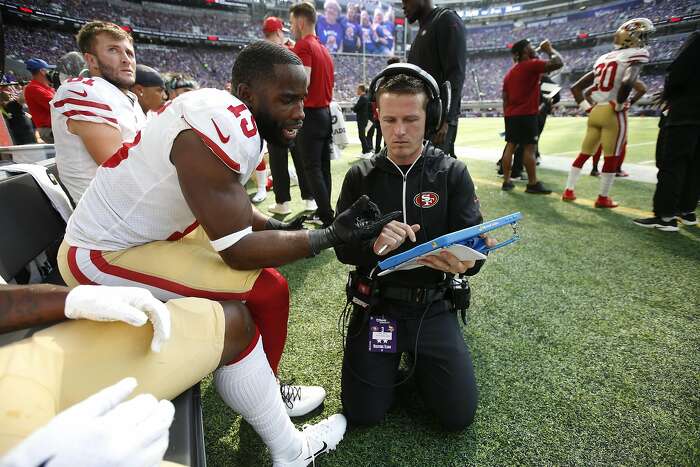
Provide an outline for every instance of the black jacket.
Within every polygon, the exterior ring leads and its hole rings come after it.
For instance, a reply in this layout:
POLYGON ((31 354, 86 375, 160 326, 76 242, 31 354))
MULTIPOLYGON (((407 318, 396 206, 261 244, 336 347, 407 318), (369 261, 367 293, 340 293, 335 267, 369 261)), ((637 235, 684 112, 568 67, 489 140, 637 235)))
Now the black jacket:
MULTIPOLYGON (((407 241, 401 247, 382 257, 375 255, 372 250, 373 241, 368 241, 360 248, 344 245, 335 248, 337 257, 341 262, 358 266, 358 271, 368 274, 378 261, 407 250, 419 244, 451 232, 482 223, 482 218, 473 183, 464 163, 447 155, 428 143, 421 156, 410 169, 404 179, 403 172, 386 156, 386 148, 369 160, 363 160, 350 168, 345 177, 337 205, 337 212, 342 212, 363 194, 367 194, 379 207, 383 214, 395 211, 402 211, 405 217, 402 221, 408 224, 420 224, 421 228, 417 234, 417 244, 407 241), (422 210, 417 203, 421 192, 426 196, 422 210)), ((437 283, 444 279, 444 273, 425 267, 412 270, 395 272, 382 277, 382 281, 405 285, 427 285, 437 283)), ((472 275, 479 271, 483 261, 479 261, 467 274, 472 275)))
POLYGON ((352 111, 356 113, 357 119, 361 121, 365 121, 369 120, 370 116, 370 109, 369 100, 366 94, 362 94, 358 99, 354 106, 352 107, 352 111))
POLYGON ((450 81, 452 95, 448 115, 448 123, 456 124, 460 114, 461 99, 466 69, 466 34, 463 21, 454 10, 437 7, 432 10, 425 24, 421 26, 411 46, 407 59, 408 63, 415 64, 429 73, 440 85, 446 81, 450 81))
POLYGON ((697 80, 700 73, 700 33, 696 32, 691 33, 669 67, 664 86, 663 97, 670 107, 667 118, 663 119, 663 125, 667 126, 686 125, 700 125, 700 88, 697 84, 697 80))

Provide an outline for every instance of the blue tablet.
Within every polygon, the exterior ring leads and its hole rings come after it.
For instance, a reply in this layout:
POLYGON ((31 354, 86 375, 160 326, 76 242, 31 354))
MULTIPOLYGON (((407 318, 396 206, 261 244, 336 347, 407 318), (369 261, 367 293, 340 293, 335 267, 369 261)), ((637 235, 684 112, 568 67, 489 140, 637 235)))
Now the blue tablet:
POLYGON ((519 237, 515 231, 512 237, 490 248, 486 246, 485 242, 479 235, 510 224, 514 226, 523 217, 519 211, 511 214, 474 226, 444 235, 415 247, 409 250, 391 257, 378 263, 380 276, 397 269, 407 269, 411 267, 400 267, 405 263, 414 263, 417 258, 427 254, 436 254, 438 250, 451 248, 455 245, 461 246, 450 250, 460 258, 463 253, 465 259, 478 259, 485 254, 519 240, 519 237), (464 247, 474 253, 471 255, 464 247))

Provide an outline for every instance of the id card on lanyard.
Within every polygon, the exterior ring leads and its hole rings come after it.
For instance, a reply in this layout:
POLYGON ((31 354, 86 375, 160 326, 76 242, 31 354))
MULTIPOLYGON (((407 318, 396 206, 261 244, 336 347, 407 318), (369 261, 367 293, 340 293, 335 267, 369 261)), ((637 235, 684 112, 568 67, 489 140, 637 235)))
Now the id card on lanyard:
POLYGON ((382 316, 369 316, 369 325, 368 348, 369 352, 388 353, 396 353, 397 349, 397 324, 395 320, 389 319, 382 316))

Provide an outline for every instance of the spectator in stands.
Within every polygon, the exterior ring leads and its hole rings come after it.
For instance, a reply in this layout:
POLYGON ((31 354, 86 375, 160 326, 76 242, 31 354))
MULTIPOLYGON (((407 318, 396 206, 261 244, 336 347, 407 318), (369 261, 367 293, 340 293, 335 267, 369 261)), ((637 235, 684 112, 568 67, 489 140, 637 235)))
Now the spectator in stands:
POLYGON ((366 133, 366 129, 370 116, 370 109, 369 100, 367 96, 367 90, 365 84, 360 84, 357 89, 357 94, 358 98, 352 109, 355 113, 358 127, 358 134, 361 144, 363 157, 371 157, 371 145, 367 139, 366 133))
MULTIPOLYGON (((350 21, 350 4, 348 7, 348 19, 345 23, 345 28, 342 45, 342 53, 358 53, 362 51, 362 42, 361 38, 362 32, 360 25, 350 21)), ((357 9, 357 5, 353 5, 353 8, 357 9)), ((359 18, 359 10, 357 14, 359 18)))
POLYGON ((451 86, 451 100, 448 104, 446 121, 432 138, 433 143, 450 155, 455 156, 454 145, 457 133, 458 122, 461 110, 461 99, 466 67, 466 43, 464 25, 461 19, 454 10, 438 7, 433 7, 432 0, 403 0, 403 9, 409 22, 413 23, 418 21, 421 30, 415 37, 408 54, 407 61, 420 67, 433 76, 440 87, 447 80, 451 86))
POLYGON ((303 125, 297 135, 296 144, 303 162, 305 175, 318 208, 312 220, 328 226, 333 222, 334 214, 330 201, 332 184, 330 168, 332 136, 331 118, 329 106, 332 99, 334 83, 334 66, 333 61, 327 49, 323 47, 315 33, 316 12, 313 6, 307 3, 302 3, 291 6, 290 11, 291 29, 297 41, 293 50, 303 63, 309 80, 307 96, 304 101, 304 118, 303 125))
POLYGON ((666 108, 659 124, 660 129, 656 146, 657 183, 653 199, 653 217, 633 220, 635 224, 647 228, 655 228, 665 231, 678 231, 677 220, 686 225, 697 225, 696 211, 700 194, 700 86, 696 83, 700 72, 700 32, 694 31, 688 38, 669 67, 663 91, 659 98, 666 108))
POLYGON ((377 7, 374 12, 373 21, 371 27, 376 36, 375 49, 375 53, 383 55, 391 55, 393 52, 393 37, 389 28, 387 28, 384 22, 384 14, 381 7, 377 7))
POLYGON ((55 90, 50 86, 50 80, 47 71, 56 68, 56 66, 47 64, 44 60, 36 58, 31 58, 25 62, 27 69, 32 75, 32 79, 27 85, 24 90, 24 98, 32 118, 33 123, 37 130, 42 141, 49 144, 55 143, 52 131, 50 107, 49 103, 53 98, 55 94, 55 90))
POLYGON ((318 15, 315 28, 316 34, 321 44, 327 47, 330 53, 334 53, 339 51, 339 47, 342 45, 345 32, 344 24, 342 24, 340 16, 341 8, 337 0, 326 0, 324 4, 324 15, 318 15))
POLYGON ((376 32, 372 27, 372 22, 368 12, 366 10, 362 10, 360 14, 360 25, 362 33, 362 37, 363 53, 370 54, 375 54, 377 49, 375 45, 378 39, 376 32))
POLYGON ((131 87, 131 91, 138 97, 139 104, 144 113, 149 118, 159 109, 161 108, 167 95, 165 91, 165 84, 159 72, 152 68, 142 64, 137 64, 136 69, 135 84, 131 87))
POLYGON ((525 192, 535 194, 550 194, 551 190, 546 189, 542 183, 537 180, 535 154, 535 149, 538 138, 538 116, 540 101, 540 86, 542 74, 557 70, 563 66, 563 60, 547 40, 540 44, 539 49, 548 54, 550 58, 547 62, 536 58, 536 54, 529 41, 524 39, 514 44, 511 51, 515 63, 506 75, 503 82, 503 99, 506 135, 506 145, 501 159, 504 178, 501 190, 508 191, 512 190, 514 186, 510 179, 513 154, 518 145, 523 145, 523 160, 528 176, 528 183, 525 192))
POLYGON ((77 36, 78 47, 84 55, 91 78, 80 78, 68 81, 59 88, 51 105, 52 124, 56 141, 56 160, 61 180, 68 190, 73 200, 77 203, 92 180, 98 167, 121 148, 123 142, 133 140, 141 126, 145 123, 145 116, 138 103, 138 98, 128 89, 135 83, 135 57, 132 36, 113 23, 95 21, 85 24, 80 30, 77 36))
POLYGON ((14 145, 34 144, 37 142, 35 133, 31 122, 24 110, 22 94, 13 86, 9 86, 4 88, 0 93, 0 110, 6 122, 6 124, 14 145))
MULTIPOLYGON (((312 195, 305 176, 301 159, 294 143, 288 148, 271 142, 267 142, 271 175, 272 175, 273 189, 275 196, 275 204, 269 206, 268 211, 274 214, 285 215, 292 213, 289 204, 291 200, 290 187, 290 178, 288 166, 289 153, 291 153, 299 187, 306 211, 315 211, 317 207, 312 195)), ((263 33, 267 41, 292 49, 295 44, 291 39, 286 38, 285 34, 290 32, 285 28, 282 20, 273 16, 265 19, 263 23, 263 33)))

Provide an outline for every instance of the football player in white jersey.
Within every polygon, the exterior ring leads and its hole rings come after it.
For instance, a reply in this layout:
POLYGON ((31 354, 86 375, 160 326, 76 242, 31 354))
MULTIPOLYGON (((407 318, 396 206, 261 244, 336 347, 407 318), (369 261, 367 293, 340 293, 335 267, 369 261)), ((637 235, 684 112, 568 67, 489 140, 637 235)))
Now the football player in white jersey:
POLYGON ((128 90, 135 82, 135 59, 132 36, 114 24, 96 21, 85 24, 77 35, 78 46, 84 56, 90 77, 71 78, 59 87, 50 104, 53 130, 55 139, 56 161, 61 179, 76 204, 94 177, 97 167, 118 150, 124 141, 131 141, 145 121, 145 116, 135 95, 128 90))
MULTIPOLYGON (((317 254, 322 250, 341 244, 357 244, 374 239, 385 224, 401 215, 397 212, 383 217, 366 196, 338 215, 330 227, 310 231, 264 216, 252 206, 244 186, 260 160, 262 140, 287 146, 293 141, 304 117, 303 106, 308 81, 301 61, 286 48, 260 40, 240 52, 232 69, 232 94, 214 89, 200 89, 182 95, 168 104, 129 142, 103 163, 68 223, 66 236, 59 253, 59 267, 66 284, 139 285, 163 300, 186 296, 207 298, 216 301, 243 300, 259 332, 253 339, 248 353, 242 360, 228 363, 216 371, 215 384, 224 401, 246 418, 266 442, 276 465, 308 465, 315 455, 335 447, 346 427, 341 415, 311 436, 271 433, 282 424, 293 428, 282 407, 282 398, 290 409, 306 412, 325 398, 322 388, 295 386, 293 391, 268 391, 266 384, 273 380, 286 338, 289 297, 287 282, 273 267, 317 254), (263 414, 240 411, 242 396, 256 397, 251 406, 270 408, 263 414), (293 451, 299 457, 292 459, 288 454, 293 451)), ((184 318, 172 313, 173 328, 184 318)), ((188 321, 178 324, 189 328, 188 321)), ((160 357, 167 357, 165 348, 160 357)))
POLYGON ((603 208, 613 208, 618 206, 609 195, 617 170, 619 158, 627 138, 627 117, 628 99, 641 70, 642 65, 649 62, 649 54, 646 48, 648 36, 655 30, 652 22, 644 17, 627 21, 619 27, 614 36, 615 50, 603 55, 596 60, 593 70, 585 75, 574 84, 571 89, 575 99, 582 111, 588 112, 587 129, 579 156, 573 162, 562 198, 565 202, 576 200, 574 189, 584 163, 596 150, 599 144, 603 147, 604 162, 602 170, 600 192, 594 207, 603 208), (583 92, 592 85, 593 89, 588 100, 583 92))

